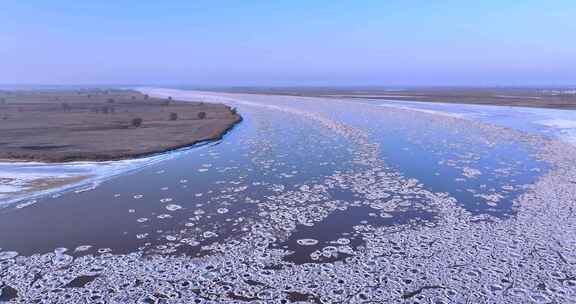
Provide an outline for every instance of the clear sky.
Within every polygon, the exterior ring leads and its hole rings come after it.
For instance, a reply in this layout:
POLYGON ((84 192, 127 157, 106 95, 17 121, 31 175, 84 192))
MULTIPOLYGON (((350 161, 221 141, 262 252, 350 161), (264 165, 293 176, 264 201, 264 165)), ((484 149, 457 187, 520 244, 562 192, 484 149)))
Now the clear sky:
POLYGON ((555 85, 576 84, 576 0, 484 0, 480 1, 448 0, 347 1, 329 0, 196 1, 110 0, 0 0, 0 84, 179 84, 203 86, 378 85, 555 85))

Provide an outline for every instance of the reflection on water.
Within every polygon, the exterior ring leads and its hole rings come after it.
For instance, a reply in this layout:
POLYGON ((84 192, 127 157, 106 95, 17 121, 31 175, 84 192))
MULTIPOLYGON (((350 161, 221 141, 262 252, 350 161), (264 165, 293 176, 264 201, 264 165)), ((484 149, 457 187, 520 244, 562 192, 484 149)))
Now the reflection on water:
MULTIPOLYGON (((237 106, 245 119, 222 142, 177 153, 108 179, 99 184, 36 199, 36 203, 18 208, 16 204, 0 210, 0 231, 11 231, 0 235, 0 272, 4 270, 2 296, 13 298, 18 295, 31 299, 46 299, 54 302, 85 297, 83 290, 91 289, 92 300, 119 302, 137 298, 146 303, 163 299, 167 302, 183 299, 214 300, 296 300, 323 302, 367 300, 399 302, 409 299, 445 301, 466 299, 523 299, 539 297, 561 301, 574 297, 575 291, 552 277, 546 283, 564 293, 552 293, 530 288, 541 273, 561 272, 562 262, 573 258, 568 252, 570 235, 557 234, 560 247, 542 249, 542 235, 570 230, 570 223, 559 218, 555 225, 540 231, 525 219, 539 217, 544 223, 552 209, 536 209, 544 201, 539 194, 548 179, 557 178, 554 208, 564 208, 568 192, 563 188, 572 173, 554 174, 562 163, 542 155, 542 148, 550 143, 540 137, 492 125, 441 115, 323 99, 167 91, 150 92, 183 98, 230 102, 237 106), (525 248, 537 248, 541 255, 526 259, 525 248), (42 275, 36 278, 23 275, 17 268, 42 275), (512 271, 522 273, 515 282, 508 272, 512 271), (545 268, 539 257, 548 259, 545 268)), ((571 149, 558 143, 558 149, 571 149)))

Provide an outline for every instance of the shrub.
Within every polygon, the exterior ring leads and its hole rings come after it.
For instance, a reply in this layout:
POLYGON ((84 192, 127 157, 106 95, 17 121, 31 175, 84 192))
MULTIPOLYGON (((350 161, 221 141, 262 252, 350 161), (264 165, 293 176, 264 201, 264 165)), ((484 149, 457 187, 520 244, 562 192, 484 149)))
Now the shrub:
POLYGON ((145 100, 149 99, 149 95, 147 94, 145 94, 144 97, 145 100))
POLYGON ((162 105, 167 106, 169 106, 173 100, 172 97, 168 97, 168 98, 164 100, 162 105))
POLYGON ((138 117, 134 118, 133 118, 131 123, 133 127, 140 127, 142 125, 143 119, 138 117))
POLYGON ((173 112, 174 113, 170 113, 169 119, 172 121, 174 121, 178 120, 178 114, 173 112))
POLYGON ((109 103, 113 103, 116 101, 112 98, 110 98, 106 101, 109 103))
POLYGON ((229 110, 233 113, 232 114, 236 115, 237 113, 237 109, 236 108, 232 108, 229 110))
POLYGON ((62 109, 66 112, 67 112, 71 111, 71 107, 68 103, 64 102, 61 105, 62 109))
POLYGON ((6 98, 1 98, 0 101, 1 104, 6 104, 6 98))
POLYGON ((198 112, 198 115, 197 115, 199 119, 205 119, 206 117, 206 112, 198 112))

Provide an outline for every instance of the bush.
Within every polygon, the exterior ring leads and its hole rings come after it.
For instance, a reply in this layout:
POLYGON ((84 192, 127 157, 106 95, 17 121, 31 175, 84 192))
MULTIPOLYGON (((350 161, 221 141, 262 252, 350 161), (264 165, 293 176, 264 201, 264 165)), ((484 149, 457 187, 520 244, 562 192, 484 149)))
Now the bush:
POLYGON ((170 113, 169 119, 172 121, 174 121, 178 120, 178 114, 176 113, 170 113))
POLYGON ((71 110, 71 106, 67 103, 65 102, 61 104, 62 109, 66 112, 72 111, 71 110))
POLYGON ((145 94, 144 97, 145 100, 149 99, 149 95, 147 94, 145 94))
POLYGON ((205 119, 206 117, 206 112, 198 112, 198 115, 197 115, 199 119, 205 119))
POLYGON ((133 127, 140 127, 142 125, 143 119, 138 117, 134 118, 133 118, 131 123, 133 127))
POLYGON ((6 104, 6 98, 1 98, 0 101, 1 104, 6 104))
POLYGON ((112 98, 110 98, 106 101, 109 103, 113 103, 116 101, 112 98))

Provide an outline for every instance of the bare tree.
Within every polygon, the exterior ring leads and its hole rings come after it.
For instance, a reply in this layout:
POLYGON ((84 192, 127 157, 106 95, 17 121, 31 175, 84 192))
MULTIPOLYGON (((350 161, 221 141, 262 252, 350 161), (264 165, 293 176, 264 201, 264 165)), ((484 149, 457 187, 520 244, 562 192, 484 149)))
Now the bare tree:
POLYGON ((143 119, 139 117, 137 117, 132 119, 131 123, 133 127, 140 127, 142 125, 143 119))
POLYGON ((64 112, 69 112, 71 111, 71 107, 68 103, 64 102, 60 104, 62 105, 61 106, 64 112))

